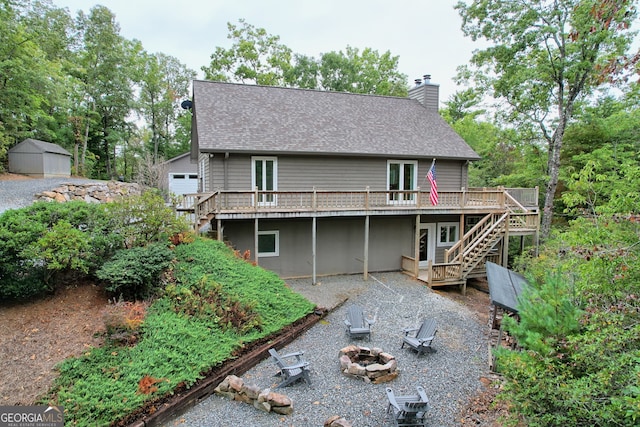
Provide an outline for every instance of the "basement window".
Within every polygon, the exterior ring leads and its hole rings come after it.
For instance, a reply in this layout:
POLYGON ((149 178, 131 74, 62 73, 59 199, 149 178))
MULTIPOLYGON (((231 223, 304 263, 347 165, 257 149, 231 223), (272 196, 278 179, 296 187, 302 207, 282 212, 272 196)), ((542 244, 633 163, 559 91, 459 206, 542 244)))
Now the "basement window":
POLYGON ((459 224, 455 222, 449 223, 438 223, 438 241, 437 245, 440 247, 444 247, 453 246, 458 240, 458 232, 459 224))
POLYGON ((279 256, 279 230, 272 230, 270 231, 258 231, 258 257, 272 257, 279 256))

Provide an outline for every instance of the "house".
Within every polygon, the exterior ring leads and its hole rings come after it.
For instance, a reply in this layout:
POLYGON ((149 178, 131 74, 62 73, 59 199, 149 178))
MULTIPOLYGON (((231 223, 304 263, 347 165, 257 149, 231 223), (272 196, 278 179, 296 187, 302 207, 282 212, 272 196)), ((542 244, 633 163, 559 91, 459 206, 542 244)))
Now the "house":
POLYGON ((249 251, 253 260, 284 278, 311 277, 315 284, 317 276, 404 270, 432 284, 463 284, 487 257, 499 262, 506 261, 506 249, 509 236, 538 233, 537 189, 468 189, 468 165, 479 157, 441 117, 437 111, 439 86, 426 79, 417 83, 406 98, 227 83, 197 80, 193 82, 191 159, 198 161, 202 183, 201 194, 192 201, 193 211, 202 222, 209 222, 218 239, 227 241, 240 252, 249 251), (429 198, 436 193, 426 175, 433 164, 436 171, 437 203, 429 198))
POLYGON ((190 153, 188 152, 168 160, 165 163, 167 170, 167 183, 169 192, 178 195, 189 194, 198 192, 198 176, 197 163, 190 160, 190 153))
POLYGON ((10 173, 22 174, 40 178, 61 177, 70 177, 71 173, 71 154, 59 145, 34 139, 26 139, 8 150, 8 168, 10 173))

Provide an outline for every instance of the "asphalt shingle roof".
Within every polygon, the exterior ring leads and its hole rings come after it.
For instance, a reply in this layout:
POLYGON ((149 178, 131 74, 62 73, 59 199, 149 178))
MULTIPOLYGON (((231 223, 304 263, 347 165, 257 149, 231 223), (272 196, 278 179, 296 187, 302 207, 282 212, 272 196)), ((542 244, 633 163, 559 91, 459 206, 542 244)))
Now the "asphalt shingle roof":
POLYGON ((227 83, 196 80, 193 84, 193 108, 196 130, 195 138, 201 152, 216 151, 261 153, 287 153, 337 155, 370 155, 377 156, 430 157, 473 160, 480 158, 436 111, 429 110, 413 99, 393 97, 227 83))

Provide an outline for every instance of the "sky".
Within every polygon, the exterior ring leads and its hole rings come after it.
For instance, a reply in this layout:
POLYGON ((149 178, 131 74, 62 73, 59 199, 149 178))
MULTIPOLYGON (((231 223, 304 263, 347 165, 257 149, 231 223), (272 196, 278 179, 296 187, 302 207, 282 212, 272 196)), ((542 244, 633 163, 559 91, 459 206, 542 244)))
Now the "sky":
POLYGON ((388 51, 398 58, 398 71, 406 75, 408 85, 427 74, 431 74, 431 83, 440 85, 440 102, 445 101, 458 90, 453 80, 457 67, 468 62, 474 49, 481 47, 462 35, 460 15, 453 7, 457 0, 366 0, 183 0, 52 0, 55 6, 68 8, 73 17, 80 9, 87 13, 93 6, 100 4, 111 10, 120 26, 122 36, 128 39, 138 39, 148 53, 163 53, 176 58, 203 78, 202 66, 209 65, 211 55, 217 47, 230 48, 233 42, 227 38, 228 32, 227 23, 238 24, 241 18, 256 28, 264 28, 268 34, 280 37, 280 42, 296 53, 318 58, 322 53, 344 51, 348 45, 359 49, 370 48, 382 54, 388 51))

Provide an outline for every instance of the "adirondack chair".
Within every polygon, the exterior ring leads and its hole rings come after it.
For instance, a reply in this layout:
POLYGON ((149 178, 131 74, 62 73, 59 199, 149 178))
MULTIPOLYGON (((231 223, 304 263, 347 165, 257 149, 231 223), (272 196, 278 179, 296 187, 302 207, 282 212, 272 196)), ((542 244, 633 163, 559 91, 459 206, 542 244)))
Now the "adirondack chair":
POLYGON ((407 328, 403 329, 404 336, 403 337, 403 342, 401 348, 406 344, 417 351, 419 356, 426 351, 435 352, 436 350, 431 346, 437 332, 437 327, 435 319, 424 319, 420 327, 418 328, 407 328))
POLYGON ((275 388, 280 388, 291 384, 301 379, 310 386, 311 382, 309 374, 309 363, 302 358, 303 352, 299 351, 283 355, 281 355, 273 348, 268 350, 274 362, 278 366, 279 371, 276 375, 282 376, 284 380, 275 388), (285 360, 290 358, 296 358, 294 363, 287 364, 285 360))
POLYGON ((347 311, 346 318, 344 322, 346 326, 346 333, 348 333, 350 338, 357 338, 366 337, 370 342, 371 327, 375 322, 377 320, 366 318, 362 309, 359 305, 354 304, 349 306, 347 311))
POLYGON ((396 396, 391 388, 386 388, 386 392, 389 403, 387 409, 387 413, 391 416, 395 426, 399 427, 418 426, 426 426, 426 418, 429 401, 422 386, 416 387, 418 394, 416 395, 396 396))

